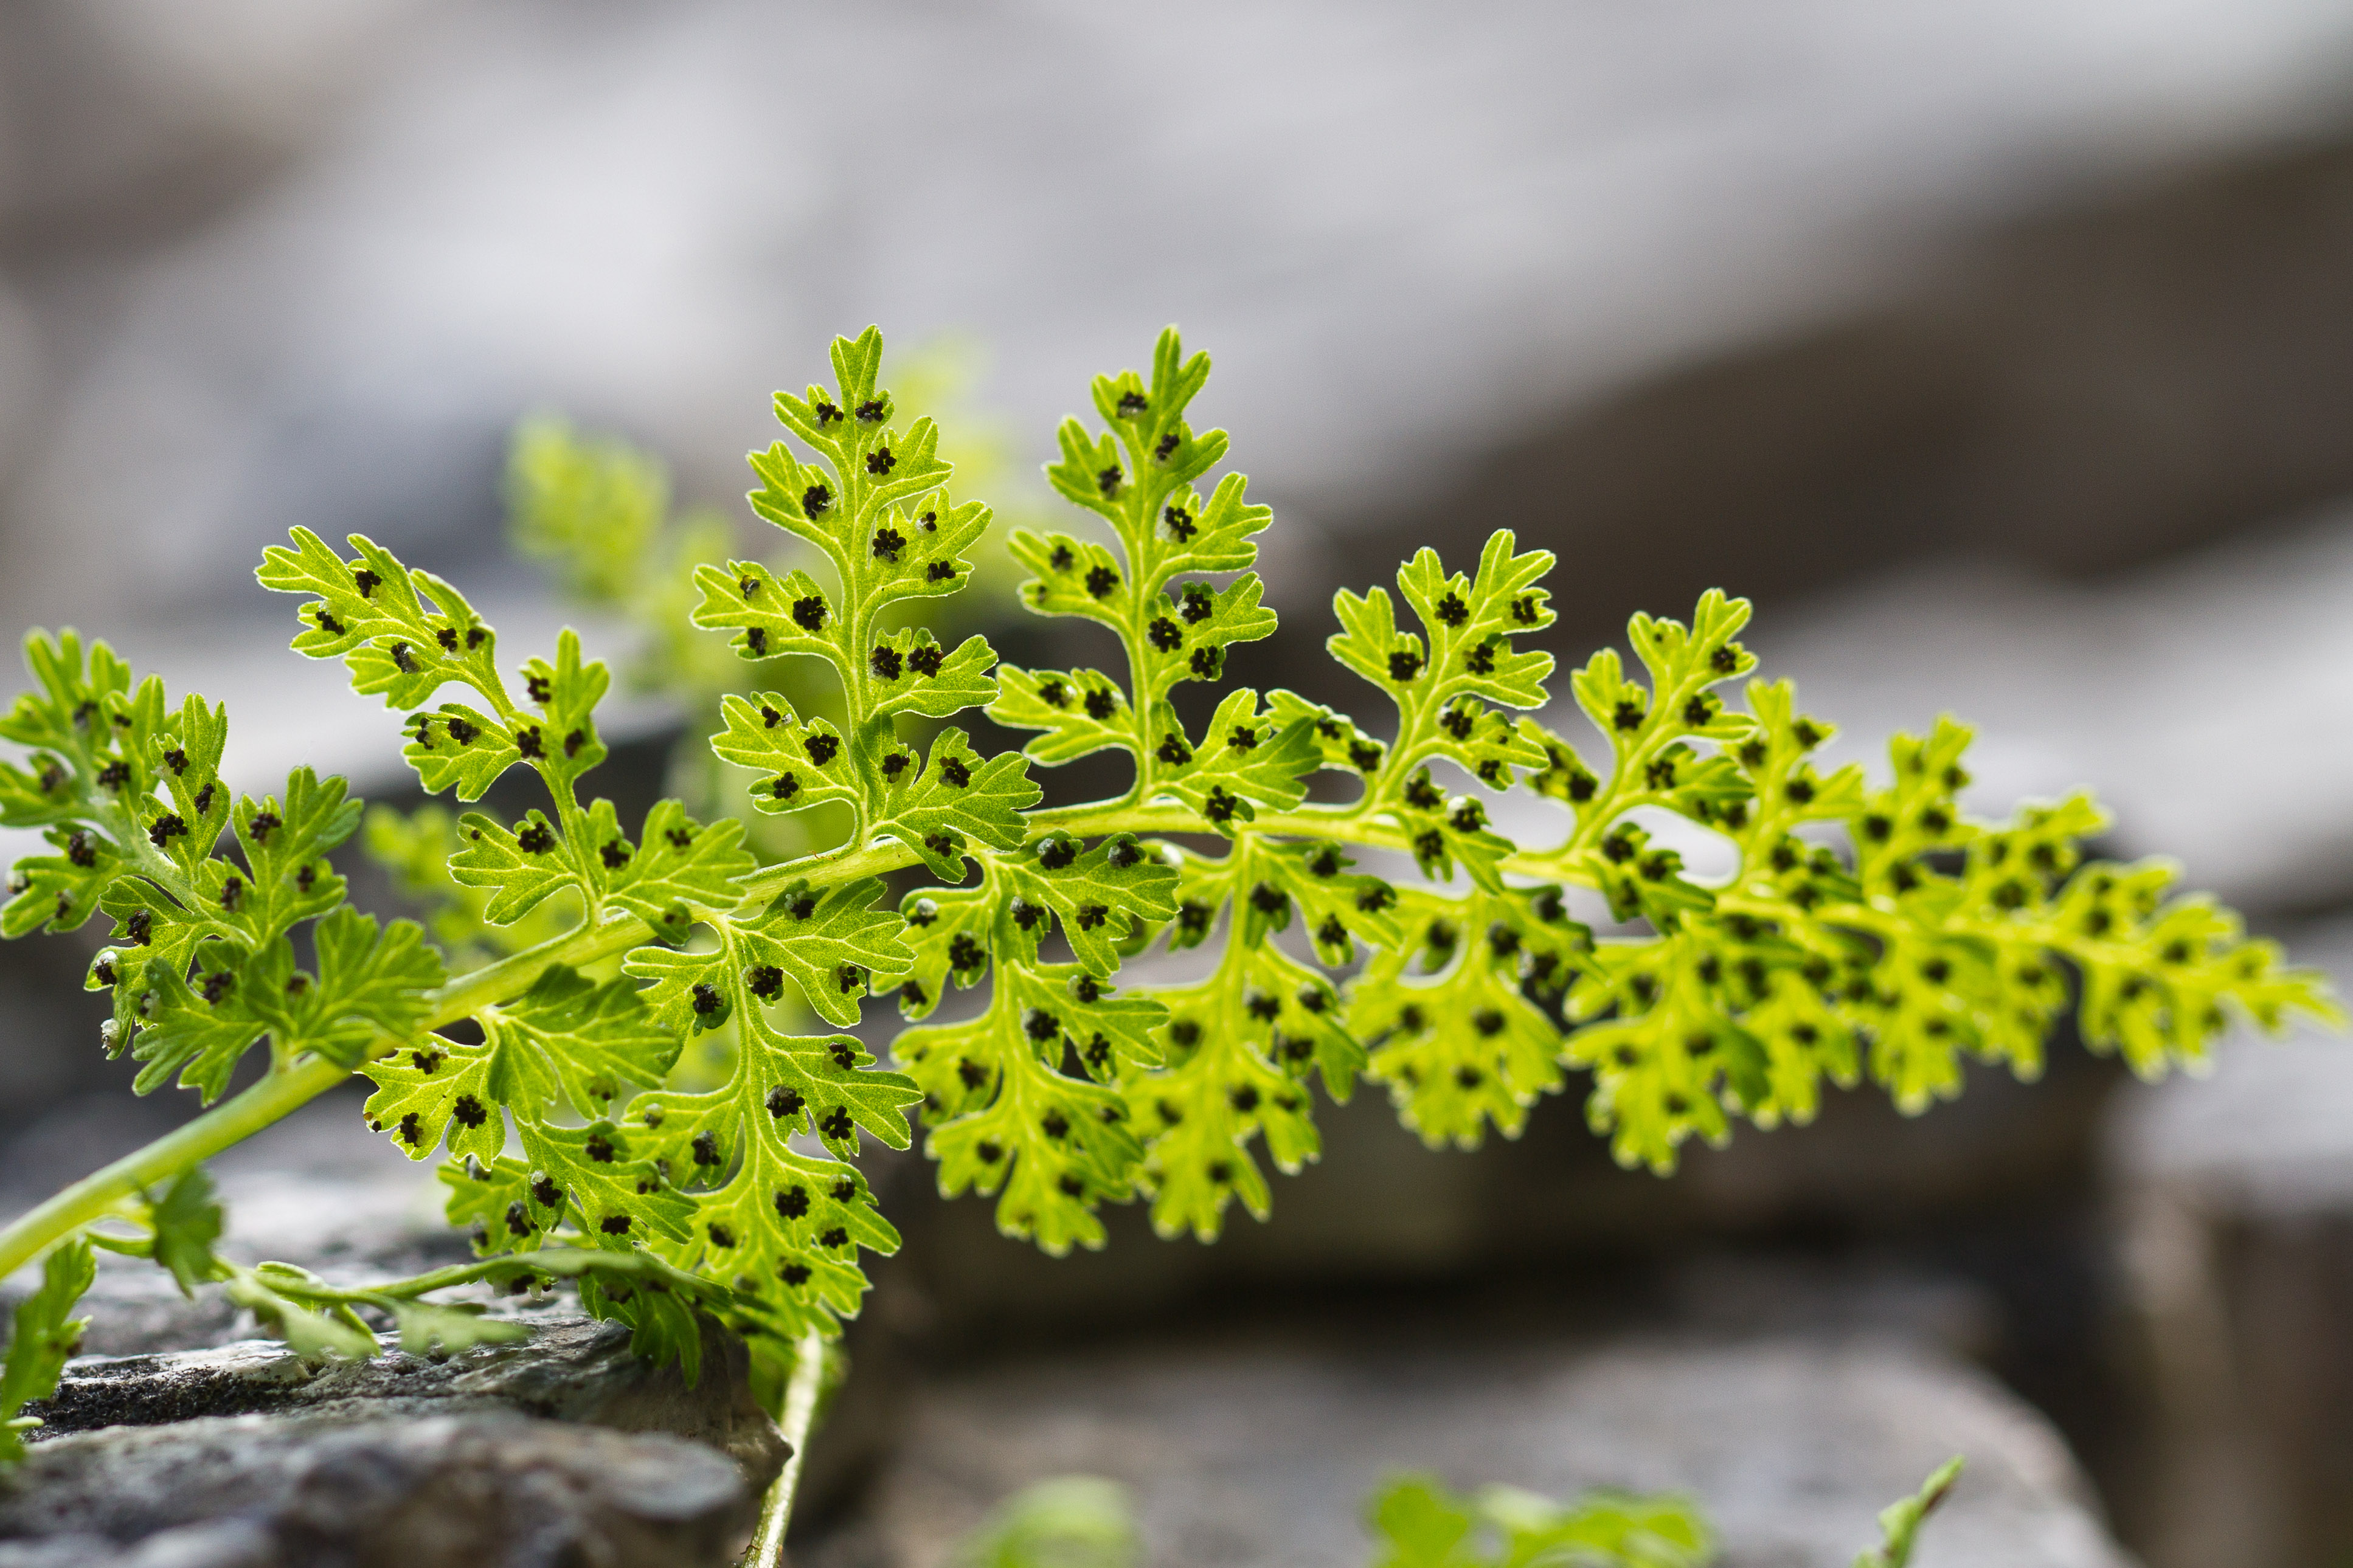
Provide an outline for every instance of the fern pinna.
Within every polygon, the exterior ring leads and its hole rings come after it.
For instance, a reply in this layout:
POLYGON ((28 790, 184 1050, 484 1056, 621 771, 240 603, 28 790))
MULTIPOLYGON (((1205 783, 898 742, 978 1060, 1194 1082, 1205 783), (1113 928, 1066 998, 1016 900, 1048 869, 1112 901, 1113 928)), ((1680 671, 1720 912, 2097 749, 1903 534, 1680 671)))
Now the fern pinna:
MULTIPOLYGON (((105 1244, 177 1257, 311 1344, 350 1345, 365 1306, 414 1313, 420 1286, 377 1300, 219 1263, 186 1231, 204 1204, 139 1195, 357 1069, 375 1082, 368 1120, 418 1160, 444 1149, 449 1209, 486 1262, 442 1279, 576 1277, 588 1310, 629 1320, 649 1353, 693 1354, 697 1310, 740 1331, 772 1373, 860 1307, 862 1253, 897 1245, 856 1163, 863 1139, 905 1147, 919 1119, 944 1191, 993 1194, 1001 1228, 1054 1251, 1103 1241, 1102 1205, 1144 1198, 1160 1231, 1215 1237, 1232 1202, 1266 1213, 1267 1174, 1315 1157, 1314 1086, 1338 1100, 1369 1078, 1432 1145, 1518 1133, 1536 1099, 1589 1073, 1588 1118, 1623 1163, 1667 1170, 1685 1139, 1811 1116, 1825 1083, 1878 1082, 1908 1111, 1957 1091, 1968 1057, 2036 1073, 2045 1037, 2072 1003, 2084 1040, 2147 1076, 2197 1059, 2234 1013, 2274 1028, 2290 1010, 2334 1014, 2323 985, 2205 898, 2173 898, 2168 864, 2078 864, 2102 816, 2083 795, 1981 824, 1962 814, 1967 729, 1895 738, 1886 779, 1812 761, 1831 733, 1738 642, 1750 606, 1710 592, 1687 623, 1637 616, 1628 630, 1639 673, 1604 649, 1568 680, 1596 738, 1576 744, 1546 727, 1550 556, 1497 531, 1468 571, 1422 549, 1386 588, 1338 595, 1332 656, 1379 692, 1367 724, 1282 689, 1225 689, 1204 726, 1180 718, 1176 688, 1222 682, 1232 650, 1275 629, 1252 564, 1270 514, 1221 464, 1229 437, 1187 422, 1209 365, 1164 333, 1150 369, 1093 383, 1100 429, 1069 421, 1050 481, 1095 524, 1084 533, 1015 533, 1026 610, 1097 622, 1119 639, 1124 670, 1014 668, 976 635, 945 647, 919 612, 966 585, 989 509, 954 495, 931 419, 897 426, 873 330, 833 345, 834 384, 775 399, 789 439, 753 456, 754 511, 798 541, 795 564, 704 563, 692 617, 763 670, 793 654, 831 668, 833 690, 730 694, 711 748, 746 777, 758 812, 810 813, 826 849, 759 865, 737 820, 698 821, 667 800, 633 826, 578 786, 606 753, 595 717, 609 679, 570 633, 509 678, 495 635, 457 589, 355 535, 343 553, 306 531, 267 553, 260 582, 301 597, 296 651, 347 662, 355 689, 408 712, 406 754, 427 789, 472 802, 514 766, 538 773, 549 803, 512 821, 472 811, 454 824, 443 882, 484 929, 550 932, 453 980, 419 929, 353 911, 326 857, 355 826, 341 784, 298 771, 280 795, 235 801, 217 773, 227 716, 68 635, 29 643, 37 686, 0 727, 32 754, 0 773, 0 812, 54 845, 16 868, 5 932, 116 922, 88 983, 114 993, 109 1047, 214 1099, 251 1046, 269 1040, 270 1073, 176 1140, 99 1173, 0 1235, 0 1267, 111 1215, 134 1227, 105 1244), (1045 809, 1029 769, 1124 752, 1134 781, 1117 799, 1045 809), (1731 876, 1699 881, 1651 828, 1666 816, 1720 837, 1738 853, 1731 876), (1530 843, 1499 833, 1491 807, 1515 790, 1549 801, 1555 827, 1530 843), (878 992, 911 1020, 884 1064, 850 1031, 878 992), (1203 952, 1197 979, 1135 984, 1122 966, 1152 947, 1203 952), (1034 737, 1022 752, 986 755, 952 719, 972 709, 1034 737), (682 1046, 716 1031, 723 1073, 681 1073, 682 1046), (1353 778, 1345 805, 1309 801, 1319 770, 1353 778), (930 881, 891 903, 882 879, 913 868, 930 881), (309 969, 290 938, 313 921, 309 969)), ((420 830, 386 837, 420 886, 442 871, 420 830)))

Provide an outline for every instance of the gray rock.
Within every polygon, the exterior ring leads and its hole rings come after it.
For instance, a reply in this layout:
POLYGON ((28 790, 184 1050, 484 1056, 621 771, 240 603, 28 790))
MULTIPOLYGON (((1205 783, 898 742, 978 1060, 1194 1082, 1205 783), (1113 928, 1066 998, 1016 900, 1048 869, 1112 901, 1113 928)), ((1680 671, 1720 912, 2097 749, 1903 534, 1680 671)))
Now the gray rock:
POLYGON ((536 1322, 528 1341, 482 1346, 438 1361, 395 1351, 364 1362, 333 1362, 313 1369, 275 1341, 246 1341, 209 1350, 121 1357, 82 1357, 69 1363, 54 1396, 26 1408, 45 1421, 37 1447, 69 1434, 117 1426, 153 1426, 203 1417, 272 1413, 427 1417, 460 1413, 512 1412, 626 1432, 660 1433, 698 1440, 733 1457, 754 1489, 764 1488, 782 1466, 788 1447, 750 1393, 747 1353, 739 1341, 707 1322, 700 1377, 691 1388, 676 1364, 653 1369, 631 1352, 627 1327, 552 1310, 536 1322))
POLYGON ((1874 1514, 1955 1452, 1968 1456, 1968 1472, 1915 1560, 1916 1568, 2126 1568, 2129 1561, 2106 1537, 2073 1462, 2049 1426, 1982 1374, 1927 1352, 1888 1341, 1785 1338, 1737 1343, 1446 1341, 1390 1335, 1372 1344, 1194 1348, 1173 1353, 1075 1352, 943 1381, 914 1403, 902 1451, 882 1474, 870 1515, 797 1553, 807 1568, 932 1564, 1003 1497, 1046 1476, 1076 1472, 1111 1477, 1133 1489, 1154 1568, 1261 1563, 1356 1567, 1367 1555, 1359 1513, 1367 1492, 1397 1470, 1433 1470, 1459 1487, 1504 1482, 1563 1498, 1599 1485, 1688 1492, 1700 1500, 1725 1542, 1725 1568, 1843 1568, 1875 1534, 1874 1514))
POLYGON ((554 1568, 590 1563, 625 1568, 720 1568, 740 1546, 754 1518, 756 1497, 735 1465, 703 1446, 660 1434, 629 1435, 500 1412, 480 1411, 414 1419, 390 1414, 208 1417, 164 1427, 111 1429, 43 1442, 16 1476, 0 1485, 0 1540, 37 1540, 0 1550, 0 1564, 47 1565, 105 1542, 114 1549, 69 1560, 121 1568, 554 1568))

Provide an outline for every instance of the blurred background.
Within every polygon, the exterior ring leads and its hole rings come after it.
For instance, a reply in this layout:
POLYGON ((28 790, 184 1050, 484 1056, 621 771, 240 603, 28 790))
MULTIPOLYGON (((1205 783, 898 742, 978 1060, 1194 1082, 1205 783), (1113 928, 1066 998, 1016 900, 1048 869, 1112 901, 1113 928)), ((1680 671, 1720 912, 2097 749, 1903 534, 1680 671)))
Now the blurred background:
MULTIPOLYGON (((1141 363, 1167 321, 1219 363, 1202 405, 1278 518, 1264 564, 1285 630, 1236 675, 1351 700, 1320 654, 1329 595, 1427 542, 1461 558, 1497 525, 1556 551, 1564 662, 1718 584, 1759 603, 1752 645, 1864 759, 1947 710, 1978 724, 1977 809, 2091 784, 2117 814, 2109 853, 2168 852, 2311 963, 2353 968, 2353 6, 2341 0, 1820 0, 1131 6, 512 0, 14 0, 0 8, 0 621, 79 626, 242 714, 301 715, 235 732, 229 775, 250 790, 307 759, 390 801, 414 797, 386 714, 285 650, 290 607, 251 582, 258 552, 290 526, 368 533, 466 587, 520 649, 569 613, 505 538, 500 478, 516 419, 544 408, 640 443, 752 544, 742 453, 772 438, 766 395, 818 376, 829 336, 879 321, 893 345, 955 367, 965 416, 1001 456, 1000 511, 1049 506, 1034 470, 1092 374, 1141 363)), ((860 1326, 861 1377, 819 1455, 805 1550, 839 1563, 923 1562, 998 1493, 1057 1468, 1113 1470, 1138 1486, 1155 1562, 1347 1561, 1366 1478, 1394 1463, 1559 1490, 1596 1482, 1698 1488, 1757 1563, 1818 1562, 1816 1515, 1851 1552, 1875 1508, 1957 1447, 1980 1462, 1979 1513, 1922 1562, 2093 1563, 2307 1564, 2353 1562, 2353 1069, 2334 1040, 2226 1049, 2211 1081, 2142 1088, 2063 1041, 2042 1085, 1980 1077, 1962 1101, 1907 1124, 1869 1091, 1836 1099, 1818 1124, 1695 1152, 1672 1184, 1616 1171, 1569 1097, 1541 1107, 1524 1140, 1473 1154, 1424 1154, 1370 1095, 1325 1114, 1326 1158, 1214 1248, 1159 1244, 1128 1214, 1106 1253, 1054 1263, 995 1237, 985 1205, 937 1205, 920 1160, 891 1178, 910 1245, 860 1326), (926 1414, 888 1424, 883 1391, 926 1414)), ((0 952, 0 1186, 24 1202, 187 1110, 129 1103, 55 938, 0 952)), ((651 795, 677 713, 637 700, 608 790, 651 795)), ((592 651, 627 657, 628 627, 589 621, 592 651)))

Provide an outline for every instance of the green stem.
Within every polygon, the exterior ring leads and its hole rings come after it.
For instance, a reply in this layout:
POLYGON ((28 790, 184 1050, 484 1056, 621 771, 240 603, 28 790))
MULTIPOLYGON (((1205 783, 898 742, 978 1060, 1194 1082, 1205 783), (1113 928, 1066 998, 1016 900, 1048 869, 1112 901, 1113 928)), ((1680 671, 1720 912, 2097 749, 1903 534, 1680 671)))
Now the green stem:
MULTIPOLYGON (((577 1278, 589 1275, 649 1280, 698 1302, 725 1295, 724 1287, 667 1264, 650 1253, 616 1253, 569 1244, 480 1259, 373 1286, 347 1288, 276 1277, 267 1282, 275 1292, 311 1305, 372 1305, 390 1310, 399 1302, 414 1300, 438 1290, 485 1279, 505 1282, 519 1277, 577 1278)), ((249 1272, 230 1265, 222 1265, 230 1272, 249 1272)))
POLYGON ((823 1379, 825 1343, 820 1334, 813 1330, 800 1341, 787 1387, 781 1430, 791 1447, 784 1467, 764 1498, 761 1521, 741 1561, 740 1568, 777 1568, 782 1563, 786 1536, 805 1453, 813 1426, 823 1379))
POLYGON ((161 1139, 71 1184, 0 1231, 0 1278, 30 1261, 51 1243, 106 1215, 119 1202, 197 1164, 265 1128, 349 1077, 349 1068, 311 1057, 289 1068, 273 1072, 246 1090, 161 1139))

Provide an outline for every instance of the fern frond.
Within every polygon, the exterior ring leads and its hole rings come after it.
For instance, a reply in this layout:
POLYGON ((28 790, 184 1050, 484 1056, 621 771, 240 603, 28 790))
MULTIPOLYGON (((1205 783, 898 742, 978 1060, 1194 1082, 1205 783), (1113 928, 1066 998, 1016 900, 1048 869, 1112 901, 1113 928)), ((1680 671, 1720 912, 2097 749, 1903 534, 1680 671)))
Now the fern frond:
MULTIPOLYGON (((1588 1116, 1623 1163, 1668 1170, 1687 1140, 1811 1118, 1827 1086, 1874 1081, 1909 1113, 1957 1091, 1969 1058, 2038 1073, 2045 1037, 2073 1005, 2084 1041, 2148 1076, 2199 1059, 2232 1018, 2337 1017, 2326 986, 2206 899, 2175 895, 2169 864, 2081 864, 2105 817, 2084 796, 1976 822, 1959 809, 1969 731, 1953 721, 1893 742, 1886 778, 1813 761, 1832 733, 1741 646, 1749 604, 1711 591, 1686 623, 1647 616, 1569 676, 1567 696, 1596 733, 1576 743, 1551 728, 1549 554, 1497 531, 1467 571, 1421 549, 1387 586, 1338 594, 1329 651, 1383 700, 1364 722, 1289 691, 1223 686, 1229 653, 1272 633, 1253 543, 1272 516, 1222 464, 1229 438, 1189 422, 1209 361, 1164 332, 1149 369, 1094 382, 1095 426, 1069 420, 1047 477, 1088 531, 1016 531, 1027 611, 1088 621, 1117 637, 1122 669, 1001 667, 985 637, 943 637, 926 615, 969 582, 992 511, 955 494, 934 421, 899 423, 877 331, 833 344, 833 384, 775 398, 786 437, 753 456, 752 510, 786 536, 776 558, 702 562, 659 592, 733 651, 732 683, 697 664, 691 701, 712 726, 702 800, 749 799, 764 865, 742 818, 664 799, 633 827, 580 786, 607 752, 596 723, 611 679, 569 630, 507 680, 495 633, 455 588, 356 534, 341 552, 307 530, 266 553, 260 581, 302 597, 295 650, 345 662, 355 690, 407 711, 406 753, 427 790, 476 802, 517 767, 537 775, 547 802, 516 816, 378 817, 370 835, 433 902, 441 940, 508 954, 452 982, 421 931, 358 915, 326 858, 360 820, 341 783, 297 771, 280 795, 234 800, 217 774, 227 719, 68 634, 27 644, 36 686, 0 723, 27 756, 0 765, 0 822, 44 829, 55 852, 18 863, 0 932, 71 929, 103 910, 117 926, 89 982, 116 994, 111 1047, 215 1096, 252 1045, 366 1073, 369 1119, 417 1159, 444 1148, 449 1213, 498 1278, 576 1277, 590 1310, 629 1320, 646 1353, 694 1357, 699 1310, 743 1332, 774 1387, 803 1335, 836 1333, 867 1289, 860 1257, 899 1244, 857 1164, 867 1139, 908 1147, 920 1122, 944 1192, 993 1194, 1001 1228, 1055 1252, 1103 1242, 1103 1204, 1145 1200, 1162 1233, 1216 1237, 1232 1204, 1267 1214, 1269 1179, 1318 1157, 1315 1100, 1377 1082, 1426 1142, 1472 1147, 1588 1073, 1588 1116), (1124 752, 1134 782, 1114 799, 1047 808, 1030 769, 1124 752), (880 1060, 857 1034, 874 993, 893 990, 907 1027, 880 1060), (1503 833, 1494 804, 1512 791, 1552 804, 1554 834, 1503 833), (1021 752, 989 754, 956 718, 973 709, 1034 736, 1021 752), (1728 877, 1693 875, 1675 847, 1713 834, 1738 862, 1728 877), (1357 781, 1353 801, 1310 801, 1324 771, 1357 781), (313 921, 316 966, 298 970, 289 933, 313 921), (921 882, 889 903, 882 878, 920 868, 921 882)), ((512 481, 520 531, 590 599, 620 595, 670 533, 658 469, 539 425, 519 440, 512 481)), ((361 1332, 345 1294, 306 1276, 207 1263, 249 1307, 319 1348, 361 1332)), ((469 1331, 425 1314, 415 1331, 445 1343, 469 1331)))

